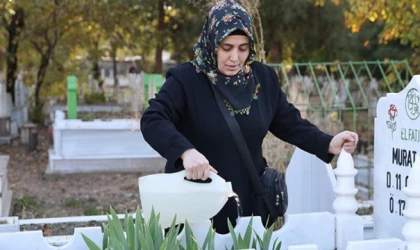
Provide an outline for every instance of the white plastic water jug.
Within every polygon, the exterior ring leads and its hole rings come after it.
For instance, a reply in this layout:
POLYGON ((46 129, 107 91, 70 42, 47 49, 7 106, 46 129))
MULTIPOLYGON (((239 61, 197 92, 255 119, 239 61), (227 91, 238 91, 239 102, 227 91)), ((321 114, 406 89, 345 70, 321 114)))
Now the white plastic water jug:
POLYGON ((157 174, 145 176, 139 178, 139 189, 143 215, 146 221, 149 221, 152 209, 152 206, 156 214, 160 213, 160 225, 164 228, 170 227, 176 215, 176 224, 184 223, 187 219, 188 223, 201 222, 209 219, 216 215, 223 207, 227 201, 233 194, 231 183, 226 181, 218 175, 211 172, 209 176, 209 183, 199 183, 190 181, 185 179, 186 173, 186 169, 176 173, 166 174, 157 174))

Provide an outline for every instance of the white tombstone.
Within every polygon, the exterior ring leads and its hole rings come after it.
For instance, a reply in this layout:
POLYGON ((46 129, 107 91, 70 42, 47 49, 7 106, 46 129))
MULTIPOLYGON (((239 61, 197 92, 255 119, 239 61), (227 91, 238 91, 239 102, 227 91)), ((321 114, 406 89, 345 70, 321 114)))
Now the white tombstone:
POLYGON ((136 114, 143 111, 144 93, 144 87, 142 82, 143 74, 129 74, 128 76, 130 80, 130 86, 131 90, 130 97, 131 108, 133 113, 136 114))
POLYGON ((407 186, 409 173, 420 149, 420 75, 415 75, 406 88, 399 93, 389 94, 385 97, 380 98, 377 107, 377 114, 375 120, 374 163, 374 176, 375 174, 374 193, 375 211, 374 215, 375 227, 375 234, 376 238, 398 238, 403 240, 402 229, 407 220, 403 212, 406 207, 406 195, 402 192, 403 188, 407 186))
POLYGON ((7 155, 0 155, 0 217, 5 217, 9 216, 10 210, 11 209, 12 197, 13 192, 9 189, 8 183, 7 172, 7 168, 9 160, 9 156, 7 155))
POLYGON ((288 250, 318 250, 318 247, 316 245, 312 244, 307 244, 305 245, 289 246, 288 250))
POLYGON ((347 246, 346 250, 404 250, 405 248, 405 244, 402 240, 394 238, 391 238, 387 239, 376 239, 368 240, 354 241, 350 241, 347 246))
POLYGON ((0 117, 4 117, 7 116, 8 112, 7 99, 6 89, 6 85, 2 83, 0 83, 0 117))
POLYGON ((288 194, 289 200, 287 214, 319 212, 329 212, 334 213, 333 204, 336 196, 333 190, 336 184, 336 180, 331 165, 325 163, 315 156, 304 151, 298 148, 297 147, 288 166, 286 174, 286 181, 288 188, 288 194))
POLYGON ((16 81, 14 86, 15 90, 15 101, 14 110, 15 114, 14 119, 17 124, 19 127, 23 124, 28 122, 28 89, 26 85, 24 83, 22 79, 22 75, 20 73, 16 81))

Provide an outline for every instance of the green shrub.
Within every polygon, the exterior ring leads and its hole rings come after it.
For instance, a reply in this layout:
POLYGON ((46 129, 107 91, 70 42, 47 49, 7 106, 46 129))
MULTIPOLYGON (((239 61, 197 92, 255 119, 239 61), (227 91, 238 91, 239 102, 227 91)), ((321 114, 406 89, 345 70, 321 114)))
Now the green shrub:
MULTIPOLYGON (((194 236, 191 228, 187 220, 184 225, 185 229, 185 248, 177 238, 180 231, 180 226, 175 224, 176 218, 174 218, 171 226, 165 234, 159 223, 159 214, 155 214, 153 210, 149 221, 145 222, 138 207, 136 211, 136 218, 134 221, 133 217, 126 212, 123 224, 114 210, 110 207, 110 215, 107 215, 108 221, 104 226, 104 230, 102 246, 103 250, 117 249, 126 250, 216 250, 214 243, 216 231, 210 225, 206 238, 200 247, 194 236)), ((263 237, 259 237, 256 233, 254 238, 253 236, 252 219, 243 237, 235 233, 232 225, 228 221, 229 230, 234 242, 232 249, 246 249, 251 248, 265 250, 269 250, 271 240, 273 231, 273 226, 266 230, 263 237)), ((83 234, 81 235, 90 250, 101 250, 93 241, 83 234)), ((272 250, 279 250, 282 244, 276 240, 273 245, 272 250)))
MULTIPOLYGON (((165 236, 159 222, 159 215, 152 214, 150 221, 147 223, 143 220, 139 207, 136 211, 136 220, 134 221, 132 216, 126 213, 124 218, 125 230, 126 235, 124 235, 124 231, 119 218, 113 209, 111 207, 111 215, 108 215, 108 223, 104 227, 104 231, 102 247, 103 250, 110 249, 132 250, 143 249, 150 249, 175 250, 180 249, 180 243, 177 238, 179 231, 179 227, 175 225, 175 219, 165 236)), ((91 240, 82 233, 83 238, 90 250, 100 250, 100 248, 91 240)))
POLYGON ((38 208, 39 206, 37 202, 33 199, 28 197, 24 197, 15 201, 15 207, 20 210, 27 209, 31 209, 38 208))
POLYGON ((83 115, 81 115, 80 119, 83 121, 93 121, 95 118, 95 114, 92 112, 88 113, 83 115))
POLYGON ((85 94, 84 97, 84 103, 87 104, 104 104, 106 101, 105 94, 103 93, 93 93, 91 94, 85 94))
POLYGON ((32 123, 39 124, 43 124, 45 117, 45 115, 43 111, 43 107, 41 106, 35 106, 31 108, 30 107, 29 114, 29 119, 32 123))
POLYGON ((91 205, 88 205, 83 207, 83 213, 85 216, 102 215, 107 214, 107 211, 104 209, 99 208, 99 209, 91 205))
MULTIPOLYGON (((228 226, 233 242, 232 250, 239 249, 251 249, 249 248, 256 249, 265 250, 269 250, 271 240, 274 227, 274 224, 265 231, 263 237, 258 236, 257 232, 253 238, 252 232, 254 231, 252 227, 252 219, 247 227, 247 229, 243 237, 241 234, 237 235, 236 234, 232 225, 228 219, 228 226)), ((273 244, 272 250, 280 250, 281 246, 281 242, 277 242, 278 239, 276 239, 273 244)))

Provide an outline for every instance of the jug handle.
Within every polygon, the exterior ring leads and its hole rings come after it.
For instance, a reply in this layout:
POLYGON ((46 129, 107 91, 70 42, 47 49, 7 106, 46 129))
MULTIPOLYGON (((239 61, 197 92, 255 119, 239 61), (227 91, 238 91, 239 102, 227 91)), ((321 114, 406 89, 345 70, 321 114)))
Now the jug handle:
MULTIPOLYGON (((219 178, 221 177, 216 174, 212 172, 210 172, 209 175, 209 177, 205 180, 204 181, 200 179, 195 180, 189 179, 188 180, 185 176, 184 179, 184 180, 197 183, 211 183, 212 181, 212 179, 219 177, 219 178)), ((186 173, 186 170, 184 170, 182 171, 186 173)))
POLYGON ((194 180, 192 179, 188 179, 185 177, 184 176, 184 180, 196 183, 211 183, 212 181, 213 180, 209 177, 205 180, 198 179, 194 180))

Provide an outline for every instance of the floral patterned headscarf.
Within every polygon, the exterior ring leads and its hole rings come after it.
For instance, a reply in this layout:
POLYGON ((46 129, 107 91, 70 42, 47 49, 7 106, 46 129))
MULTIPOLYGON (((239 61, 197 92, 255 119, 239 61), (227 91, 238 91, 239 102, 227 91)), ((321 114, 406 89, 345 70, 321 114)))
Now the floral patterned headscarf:
POLYGON ((220 93, 223 95, 225 103, 232 115, 237 114, 249 114, 252 101, 257 99, 259 84, 256 84, 255 78, 251 69, 250 64, 254 61, 256 53, 254 47, 254 42, 252 32, 252 22, 251 18, 245 9, 239 4, 232 0, 224 0, 216 3, 210 10, 198 40, 193 49, 194 53, 194 58, 191 62, 196 68, 197 73, 203 72, 220 93), (226 76, 218 71, 217 60, 217 48, 224 38, 228 36, 236 30, 240 30, 250 38, 250 53, 244 66, 235 76, 226 76))

